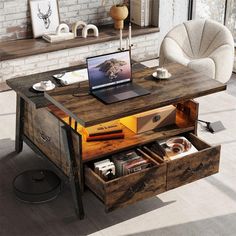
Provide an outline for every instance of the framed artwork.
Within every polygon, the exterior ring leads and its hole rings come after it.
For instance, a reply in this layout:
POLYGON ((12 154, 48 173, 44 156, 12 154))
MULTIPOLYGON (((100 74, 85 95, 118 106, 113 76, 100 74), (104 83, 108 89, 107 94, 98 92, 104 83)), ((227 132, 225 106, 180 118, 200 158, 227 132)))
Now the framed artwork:
POLYGON ((30 6, 31 16, 32 26, 34 38, 40 37, 41 36, 46 33, 51 34, 55 33, 56 29, 60 23, 59 16, 58 5, 57 0, 30 0, 30 6))

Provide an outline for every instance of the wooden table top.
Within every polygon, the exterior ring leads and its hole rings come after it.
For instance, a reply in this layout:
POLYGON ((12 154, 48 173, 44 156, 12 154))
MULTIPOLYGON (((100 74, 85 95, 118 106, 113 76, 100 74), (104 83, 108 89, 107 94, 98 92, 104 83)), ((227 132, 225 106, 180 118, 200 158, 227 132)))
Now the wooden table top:
MULTIPOLYGON (((158 80, 153 78, 152 73, 156 70, 153 68, 146 68, 133 73, 134 82, 147 89, 152 93, 150 95, 134 98, 116 103, 107 105, 101 102, 91 95, 77 96, 81 93, 78 88, 78 84, 65 87, 60 87, 45 93, 45 97, 60 109, 62 110, 83 126, 86 127, 127 116, 164 106, 191 99, 213 93, 225 90, 227 86, 206 76, 199 72, 196 72, 179 64, 173 63, 166 66, 166 67, 172 75, 171 79, 165 80, 158 80)), ((81 90, 88 90, 88 83, 81 83, 81 90)))
MULTIPOLYGON (((32 90, 32 85, 39 82, 43 80, 51 80, 56 86, 57 87, 62 87, 62 86, 57 80, 53 78, 53 75, 62 73, 63 72, 67 71, 71 71, 79 69, 84 68, 87 66, 85 65, 76 65, 78 66, 69 67, 51 71, 20 77, 6 80, 7 85, 15 91, 29 103, 30 103, 36 108, 40 108, 45 107, 51 104, 51 102, 44 97, 44 93, 42 92, 38 92, 33 89, 32 90)), ((139 71, 145 68, 146 67, 140 64, 140 63, 132 61, 132 67, 133 71, 139 71)), ((88 82, 84 82, 84 87, 88 86, 88 82)), ((79 85, 74 85, 77 86, 79 85)))

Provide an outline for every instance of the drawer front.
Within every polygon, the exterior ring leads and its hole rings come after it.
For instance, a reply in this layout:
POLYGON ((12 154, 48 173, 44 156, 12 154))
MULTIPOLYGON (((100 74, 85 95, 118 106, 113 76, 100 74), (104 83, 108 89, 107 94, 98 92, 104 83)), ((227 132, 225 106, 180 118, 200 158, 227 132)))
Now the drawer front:
POLYGON ((167 164, 167 190, 169 190, 186 184, 197 180, 211 175, 216 173, 219 171, 220 151, 220 146, 216 146, 214 147, 210 147, 200 151, 178 159, 171 161, 167 164))
POLYGON ((34 116, 33 114, 34 122, 34 142, 41 150, 46 155, 59 167, 61 166, 60 150, 59 133, 59 121, 51 114, 46 110, 46 109, 42 108, 40 109, 34 110, 34 116))
POLYGON ((149 169, 136 173, 124 176, 109 182, 105 182, 90 169, 88 168, 85 169, 85 184, 102 199, 105 205, 107 211, 111 211, 117 208, 123 207, 144 199, 154 196, 165 191, 166 189, 166 166, 165 164, 159 167, 153 167, 149 169))

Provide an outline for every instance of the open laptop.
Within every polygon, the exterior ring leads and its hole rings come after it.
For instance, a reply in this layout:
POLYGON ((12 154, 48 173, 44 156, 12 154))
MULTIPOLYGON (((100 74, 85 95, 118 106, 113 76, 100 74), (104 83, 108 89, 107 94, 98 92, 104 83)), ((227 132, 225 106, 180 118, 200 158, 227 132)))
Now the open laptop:
POLYGON ((97 98, 107 104, 113 103, 128 99, 145 95, 150 94, 150 92, 143 88, 132 82, 131 60, 129 51, 124 51, 118 52, 87 58, 87 65, 89 82, 90 92, 97 98))

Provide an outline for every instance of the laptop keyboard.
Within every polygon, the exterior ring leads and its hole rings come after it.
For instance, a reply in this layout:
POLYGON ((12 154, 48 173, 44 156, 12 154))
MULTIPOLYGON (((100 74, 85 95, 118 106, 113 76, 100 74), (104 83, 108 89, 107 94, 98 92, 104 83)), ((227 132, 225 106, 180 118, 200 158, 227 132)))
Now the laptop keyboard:
POLYGON ((120 85, 108 88, 106 88, 106 91, 109 92, 107 93, 112 92, 112 94, 117 94, 122 93, 128 91, 130 91, 132 89, 133 85, 129 83, 129 84, 120 85))
POLYGON ((113 95, 115 97, 119 99, 122 98, 124 99, 136 96, 137 95, 139 95, 134 91, 127 91, 125 92, 117 93, 113 95))

